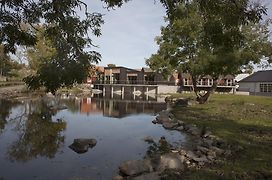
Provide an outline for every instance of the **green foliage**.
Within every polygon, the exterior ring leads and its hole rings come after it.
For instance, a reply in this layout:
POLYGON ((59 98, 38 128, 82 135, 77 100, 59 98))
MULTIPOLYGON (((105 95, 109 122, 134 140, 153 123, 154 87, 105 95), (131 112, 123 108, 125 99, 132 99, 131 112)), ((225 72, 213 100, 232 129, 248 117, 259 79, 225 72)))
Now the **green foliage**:
POLYGON ((99 53, 90 49, 94 46, 88 33, 91 32, 95 36, 100 36, 101 34, 100 28, 103 22, 101 13, 89 13, 87 10, 87 5, 83 2, 79 0, 58 0, 44 1, 40 0, 36 1, 26 0, 22 1, 12 0, 3 0, 1 3, 1 20, 0 29, 1 33, 0 42, 4 45, 5 51, 14 53, 18 45, 28 46, 32 46, 36 44, 35 50, 39 49, 40 57, 34 57, 38 65, 32 63, 33 67, 38 66, 37 74, 29 76, 25 80, 31 89, 36 89, 42 86, 46 86, 47 90, 54 92, 61 86, 70 86, 76 82, 80 83, 84 79, 91 64, 99 62, 101 57, 99 53), (52 43, 52 48, 57 51, 52 57, 42 53, 42 48, 39 43, 37 43, 40 38, 39 29, 35 28, 36 24, 40 24, 41 22, 44 23, 44 33, 45 41, 52 43), (77 13, 78 8, 84 12, 85 17, 80 17, 77 13), (31 28, 25 28, 25 25, 33 27, 31 28))
POLYGON ((0 45, 0 76, 5 76, 10 77, 16 75, 16 74, 15 70, 16 71, 21 68, 23 68, 23 65, 22 65, 17 62, 12 60, 9 55, 6 54, 4 50, 4 46, 2 45, 0 45))
POLYGON ((221 75, 235 74, 239 73, 242 69, 248 69, 249 65, 260 62, 262 58, 271 61, 272 57, 272 44, 269 38, 269 32, 268 28, 270 21, 263 22, 262 17, 266 12, 266 8, 258 4, 251 4, 249 0, 226 1, 216 0, 211 0, 203 1, 199 0, 183 1, 177 1, 166 0, 162 2, 167 9, 167 18, 168 26, 161 28, 161 36, 156 39, 160 49, 145 62, 153 69, 164 73, 168 73, 174 70, 181 70, 191 75, 196 95, 200 98, 204 97, 198 93, 196 84, 199 79, 206 75, 210 75, 213 79, 214 84, 207 93, 203 102, 206 102, 211 92, 213 92, 221 75))
MULTIPOLYGON (((1 7, 0 12, 0 43, 4 45, 5 52, 10 52, 15 53, 17 46, 35 47, 28 49, 28 56, 30 60, 30 67, 37 72, 29 76, 24 79, 30 89, 37 89, 43 86, 49 91, 54 92, 59 88, 65 86, 69 87, 76 83, 81 83, 87 77, 87 73, 92 63, 98 63, 101 57, 99 53, 90 49, 94 46, 92 40, 88 33, 90 32, 95 36, 101 36, 102 15, 99 13, 88 13, 87 6, 82 0, 51 0, 47 1, 39 0, 35 1, 29 0, 2 0, 0 3, 1 7), (84 17, 77 14, 78 10, 84 11, 84 17), (35 26, 43 23, 43 29, 35 26)), ((129 0, 101 0, 110 8, 119 7, 129 0)))
POLYGON ((220 75, 235 74, 239 72, 241 67, 246 67, 250 62, 259 63, 260 59, 265 57, 271 60, 272 56, 271 52, 272 48, 272 44, 269 40, 269 33, 268 28, 269 22, 262 23, 260 18, 265 14, 266 10, 263 6, 259 5, 251 6, 250 1, 224 1, 214 0, 202 1, 195 0, 191 1, 163 1, 167 7, 172 7, 168 12, 167 20, 169 24, 161 30, 161 37, 157 38, 157 43, 160 47, 157 53, 152 55, 146 62, 153 69, 161 71, 161 69, 176 69, 180 68, 196 77, 200 77, 209 74, 216 80, 220 75))
POLYGON ((31 70, 37 71, 44 62, 45 61, 47 61, 55 56, 56 56, 56 49, 54 48, 52 43, 48 37, 46 37, 45 30, 43 26, 36 26, 35 28, 37 31, 37 40, 36 44, 32 47, 27 48, 27 53, 28 63, 31 70))

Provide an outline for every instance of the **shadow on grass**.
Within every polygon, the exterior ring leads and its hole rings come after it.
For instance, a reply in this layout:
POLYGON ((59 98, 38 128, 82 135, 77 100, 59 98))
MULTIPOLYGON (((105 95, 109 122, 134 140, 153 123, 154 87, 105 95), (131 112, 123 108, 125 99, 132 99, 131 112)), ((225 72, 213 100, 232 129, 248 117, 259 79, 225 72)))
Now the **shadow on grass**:
POLYGON ((263 115, 259 115, 254 112, 258 110, 258 108, 253 111, 246 107, 242 106, 243 102, 234 105, 232 104, 226 107, 218 106, 215 103, 207 106, 202 106, 182 107, 178 106, 174 108, 173 112, 177 118, 191 124, 195 124, 200 128, 207 128, 211 130, 214 135, 226 141, 228 145, 232 150, 232 155, 220 160, 214 166, 200 170, 186 173, 188 179, 214 179, 216 176, 216 179, 272 179, 272 158, 271 154, 272 150, 272 126, 269 123, 272 123, 269 119, 271 117, 264 117, 263 115), (241 114, 244 110, 248 114, 241 114), (261 119, 265 119, 263 125, 261 119), (229 108, 233 106, 234 110, 229 108), (247 120, 240 117, 248 118, 247 120))

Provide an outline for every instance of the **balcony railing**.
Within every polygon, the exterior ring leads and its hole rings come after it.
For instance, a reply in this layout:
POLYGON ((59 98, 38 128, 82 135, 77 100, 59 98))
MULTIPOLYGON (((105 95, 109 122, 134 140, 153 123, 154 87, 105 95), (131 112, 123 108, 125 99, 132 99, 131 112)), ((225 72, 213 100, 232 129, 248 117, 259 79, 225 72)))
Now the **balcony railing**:
POLYGON ((112 81, 106 80, 98 80, 93 83, 95 84, 128 84, 129 86, 129 84, 133 85, 131 84, 142 85, 176 85, 176 83, 175 82, 165 81, 148 81, 132 80, 123 81, 119 80, 112 81))

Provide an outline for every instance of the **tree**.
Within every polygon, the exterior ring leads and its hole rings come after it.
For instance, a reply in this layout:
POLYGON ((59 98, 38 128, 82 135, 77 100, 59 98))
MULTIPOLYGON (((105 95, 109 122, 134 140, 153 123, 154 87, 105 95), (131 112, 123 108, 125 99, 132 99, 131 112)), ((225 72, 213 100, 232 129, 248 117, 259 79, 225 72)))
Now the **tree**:
POLYGON ((36 32, 37 40, 37 41, 35 45, 26 49, 27 58, 28 60, 28 64, 31 70, 38 71, 44 62, 44 61, 52 59, 55 55, 56 57, 56 49, 54 48, 52 43, 48 37, 46 37, 45 30, 43 26, 36 26, 35 29, 37 29, 37 34, 36 32))
POLYGON ((20 64, 12 59, 11 58, 6 52, 5 54, 4 48, 1 44, 0 47, 0 76, 6 76, 10 77, 15 75, 14 74, 12 71, 17 70, 23 67, 24 66, 20 64))
POLYGON ((167 18, 168 26, 161 28, 161 37, 156 38, 159 49, 157 53, 152 55, 146 62, 151 68, 163 73, 169 73, 173 70, 177 70, 189 73, 192 76, 193 88, 199 102, 203 103, 207 102, 210 94, 214 92, 221 77, 230 74, 236 74, 243 68, 247 67, 251 63, 258 63, 262 58, 266 58, 271 61, 272 57, 272 45, 269 39, 268 22, 262 24, 262 17, 266 12, 266 8, 258 4, 252 4, 247 0, 227 0, 223 1, 219 0, 211 0, 203 1, 199 0, 183 1, 175 1, 165 0, 164 5, 168 7, 167 14, 167 18), (212 77, 214 84, 204 95, 200 93, 197 87, 197 81, 206 75, 210 75, 212 77))
MULTIPOLYGON (((95 36, 100 36, 101 34, 100 28, 103 23, 102 16, 100 13, 89 13, 86 4, 80 0, 51 0, 47 1, 39 0, 35 1, 31 0, 1 0, 0 19, 0 44, 4 45, 5 52, 10 52, 15 53, 17 46, 34 46, 37 42, 38 35, 39 31, 34 26, 41 23, 45 24, 44 29, 45 27, 44 35, 51 41, 53 46, 56 50, 56 55, 49 60, 44 62, 35 75, 30 76, 24 80, 31 89, 36 89, 42 86, 46 87, 48 91, 55 92, 58 87, 65 86, 70 86, 76 82, 80 83, 84 80, 88 73, 88 70, 92 63, 97 63, 102 56, 97 52, 90 49, 94 46, 92 40, 88 33, 90 32, 95 36), (77 14, 77 10, 83 10, 85 17, 80 16, 77 14), (25 27, 26 24, 33 27, 30 29, 25 27)), ((109 8, 118 7, 129 0, 100 0, 105 3, 106 3, 109 8)))
POLYGON ((50 101, 44 99, 35 101, 29 101, 24 108, 25 112, 20 119, 16 119, 16 128, 13 129, 18 133, 18 138, 16 141, 12 142, 8 150, 8 155, 9 159, 13 161, 26 162, 30 160, 34 159, 38 157, 45 157, 50 159, 54 158, 55 155, 63 145, 65 137, 62 132, 66 129, 66 122, 60 121, 53 121, 52 118, 56 112, 49 108, 50 101))

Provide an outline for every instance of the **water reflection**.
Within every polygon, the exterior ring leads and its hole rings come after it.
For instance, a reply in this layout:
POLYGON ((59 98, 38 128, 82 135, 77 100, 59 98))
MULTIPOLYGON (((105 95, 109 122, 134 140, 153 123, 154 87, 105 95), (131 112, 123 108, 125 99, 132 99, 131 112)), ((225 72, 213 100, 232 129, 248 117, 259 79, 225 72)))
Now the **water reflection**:
POLYGON ((80 103, 80 112, 82 113, 89 114, 87 115, 92 114, 103 113, 103 117, 104 116, 108 117, 121 118, 135 114, 142 114, 142 113, 146 114, 155 115, 159 112, 166 108, 166 104, 164 103, 153 101, 136 101, 112 99, 88 98, 83 98, 80 103))
POLYGON ((134 114, 139 114, 143 113, 153 115, 164 109, 166 105, 163 103, 144 101, 116 100, 108 99, 92 98, 88 97, 82 98, 63 96, 57 99, 43 98, 34 99, 23 101, 25 102, 2 100, 0 102, 1 107, 0 110, 0 127, 2 131, 5 127, 5 124, 9 121, 14 123, 14 129, 17 134, 17 140, 13 141, 8 150, 8 158, 12 161, 16 161, 25 162, 38 157, 39 156, 49 158, 53 158, 63 144, 64 142, 64 137, 63 132, 66 127, 66 122, 60 119, 54 120, 52 118, 58 111, 56 107, 65 105, 71 113, 79 113, 88 115, 95 114, 101 114, 106 117, 122 118, 134 114), (9 116, 13 108, 18 107, 20 108, 10 118, 9 116))
MULTIPOLYGON (((73 96, 62 96, 58 98, 39 98, 14 101, 0 101, 0 116, 4 126, 1 126, 2 132, 0 135, 0 165, 1 163, 0 177, 7 179, 69 179, 74 176, 77 179, 111 179, 111 176, 118 173, 118 165, 123 161, 131 159, 140 159, 144 157, 150 145, 142 140, 147 136, 153 137, 156 142, 164 135, 171 144, 178 143, 179 146, 185 142, 185 137, 178 132, 165 130, 161 125, 155 125, 151 122, 154 118, 154 114, 166 108, 166 104, 155 101, 151 102, 151 98, 147 101, 142 99, 136 100, 121 99, 115 100, 105 98, 93 97, 80 98, 73 96), (79 155, 68 147, 76 140, 82 138, 94 138, 97 142, 96 146, 87 152, 79 155), (12 173, 15 168, 17 173, 12 173), (123 118, 119 121, 115 118, 123 118)), ((154 146, 156 150, 160 148, 154 146)))
POLYGON ((24 103, 24 106, 20 107, 20 110, 18 110, 16 115, 7 120, 5 121, 12 121, 15 125, 13 129, 17 134, 17 139, 12 143, 8 149, 8 158, 13 161, 17 161, 24 162, 37 158, 39 156, 49 158, 53 158, 64 141, 64 135, 60 132, 65 131, 66 123, 59 120, 54 122, 52 118, 56 113, 56 111, 52 110, 49 103, 43 99, 37 100, 31 100, 24 103))
POLYGON ((12 101, 8 100, 0 99, 0 135, 1 133, 5 127, 5 126, 7 122, 7 120, 6 120, 9 116, 11 112, 12 107, 16 106, 21 103, 17 101, 12 101))

